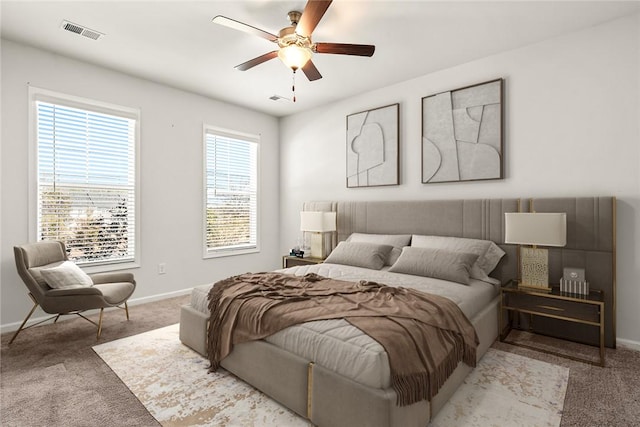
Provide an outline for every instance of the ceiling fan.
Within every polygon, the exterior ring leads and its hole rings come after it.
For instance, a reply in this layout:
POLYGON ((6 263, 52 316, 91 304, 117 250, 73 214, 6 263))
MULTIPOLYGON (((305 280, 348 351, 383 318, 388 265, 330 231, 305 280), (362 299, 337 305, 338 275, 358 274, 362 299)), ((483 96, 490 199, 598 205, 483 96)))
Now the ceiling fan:
POLYGON ((331 0, 308 0, 303 12, 291 11, 288 14, 290 26, 281 29, 278 36, 241 22, 219 15, 213 18, 212 22, 264 38, 278 45, 279 49, 267 53, 236 66, 238 70, 245 71, 253 67, 276 57, 280 58, 286 66, 292 69, 294 73, 300 68, 311 82, 323 77, 311 60, 313 53, 326 54, 334 54, 364 56, 370 57, 374 54, 375 46, 369 45, 334 43, 314 43, 311 38, 312 33, 332 2, 331 0))

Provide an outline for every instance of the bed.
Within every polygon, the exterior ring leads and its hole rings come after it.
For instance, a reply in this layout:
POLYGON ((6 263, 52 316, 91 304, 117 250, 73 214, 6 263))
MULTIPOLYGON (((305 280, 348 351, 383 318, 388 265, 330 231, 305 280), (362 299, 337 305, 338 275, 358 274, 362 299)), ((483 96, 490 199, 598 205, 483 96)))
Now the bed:
MULTIPOLYGON (((472 368, 461 362, 432 399, 401 407, 396 404, 396 394, 389 384, 389 365, 383 347, 340 318, 306 323, 288 328, 264 339, 235 345, 231 354, 222 361, 221 366, 318 426, 425 426, 443 406, 463 381, 472 368)), ((406 202, 306 202, 303 209, 313 211, 333 211, 337 212, 338 232, 327 236, 326 243, 331 249, 354 235, 393 235, 408 234, 414 242, 417 236, 441 236, 494 242, 505 253, 486 280, 471 278, 468 284, 463 285, 440 279, 395 272, 388 263, 378 270, 330 262, 309 266, 299 266, 280 271, 299 276, 312 273, 348 281, 369 280, 394 286, 412 287, 441 295, 455 302, 473 325, 479 339, 477 354, 478 361, 498 336, 498 288, 500 283, 517 277, 517 254, 515 246, 502 244, 504 213, 521 210, 521 202, 517 199, 495 199, 489 200, 416 201, 406 202)), ((210 285, 193 289, 191 303, 181 309, 180 340, 201 354, 206 355, 208 317, 207 296, 210 285)))

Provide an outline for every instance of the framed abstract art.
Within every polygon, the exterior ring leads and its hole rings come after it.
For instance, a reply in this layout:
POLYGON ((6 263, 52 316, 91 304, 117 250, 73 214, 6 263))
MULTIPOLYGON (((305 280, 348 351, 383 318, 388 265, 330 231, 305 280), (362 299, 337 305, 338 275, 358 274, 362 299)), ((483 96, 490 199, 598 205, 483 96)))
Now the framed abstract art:
POLYGON ((346 125, 347 130, 346 155, 347 168, 346 175, 347 188, 395 185, 399 185, 399 103, 390 105, 352 114, 347 116, 346 125))
POLYGON ((503 178, 503 78, 432 95, 422 98, 422 183, 433 183, 497 179, 503 178))

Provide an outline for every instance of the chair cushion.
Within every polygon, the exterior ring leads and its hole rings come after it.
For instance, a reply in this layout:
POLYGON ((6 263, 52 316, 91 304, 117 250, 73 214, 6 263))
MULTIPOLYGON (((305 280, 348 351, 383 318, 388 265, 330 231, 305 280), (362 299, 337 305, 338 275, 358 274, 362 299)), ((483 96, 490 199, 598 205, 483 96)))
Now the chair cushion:
POLYGON ((114 305, 118 305, 126 301, 130 297, 133 292, 135 288, 135 284, 128 282, 115 282, 117 283, 98 284, 93 286, 101 291, 105 300, 110 304, 114 305))
POLYGON ((42 277, 51 288, 58 289, 79 288, 92 286, 93 282, 89 276, 71 261, 66 261, 57 266, 39 269, 42 277))

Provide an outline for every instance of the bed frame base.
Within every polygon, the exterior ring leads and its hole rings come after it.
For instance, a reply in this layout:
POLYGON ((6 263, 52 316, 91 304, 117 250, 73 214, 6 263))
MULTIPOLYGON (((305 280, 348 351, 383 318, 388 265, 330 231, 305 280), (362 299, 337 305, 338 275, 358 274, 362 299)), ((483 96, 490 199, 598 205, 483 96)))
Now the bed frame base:
MULTIPOLYGON (((233 352, 220 363, 222 367, 263 392, 272 398, 318 426, 345 427, 364 425, 375 427, 407 426, 425 427, 430 419, 439 412, 461 384, 472 368, 461 362, 431 402, 424 401, 402 407, 396 406, 396 395, 392 388, 376 389, 362 385, 310 361, 281 349, 265 341, 260 340, 236 345, 233 352)), ((182 342, 204 356, 206 352, 208 316, 194 309, 188 304, 181 308, 180 337, 182 342)), ((481 341, 477 351, 478 361, 495 340, 498 332, 497 310, 498 298, 471 320, 481 341)))

